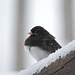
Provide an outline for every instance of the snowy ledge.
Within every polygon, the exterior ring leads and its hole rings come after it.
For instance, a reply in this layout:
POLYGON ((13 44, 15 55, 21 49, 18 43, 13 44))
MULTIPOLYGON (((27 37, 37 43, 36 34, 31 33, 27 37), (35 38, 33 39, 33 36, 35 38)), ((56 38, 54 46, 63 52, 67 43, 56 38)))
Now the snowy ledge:
MULTIPOLYGON (((75 40, 73 41, 67 45, 62 48, 58 50, 54 53, 50 54, 47 58, 45 58, 42 60, 34 64, 30 67, 29 67, 25 70, 23 70, 16 74, 19 75, 60 75, 61 70, 59 73, 57 73, 57 72, 65 67, 67 63, 68 63, 74 59, 73 63, 74 62, 75 64, 75 40), (56 72, 57 74, 55 74, 56 72)), ((68 70, 69 71, 70 70, 70 66, 68 66, 66 72, 68 70)), ((61 74, 64 75, 68 75, 64 72, 65 70, 62 71, 66 74, 61 74)), ((74 69, 72 71, 74 70, 75 73, 75 66, 74 69)), ((71 64, 72 66, 72 63, 71 64)), ((73 66, 72 67, 73 69, 73 66)))

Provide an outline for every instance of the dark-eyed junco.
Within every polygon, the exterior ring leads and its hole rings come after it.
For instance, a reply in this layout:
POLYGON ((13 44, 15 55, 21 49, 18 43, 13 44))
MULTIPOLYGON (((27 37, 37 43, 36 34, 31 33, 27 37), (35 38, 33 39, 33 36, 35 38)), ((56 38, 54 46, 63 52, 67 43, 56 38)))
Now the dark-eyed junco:
POLYGON ((31 31, 27 34, 31 34, 30 35, 25 41, 25 45, 24 43, 25 47, 25 51, 26 50, 38 61, 46 57, 51 53, 55 52, 55 51, 60 48, 62 47, 58 44, 60 43, 56 43, 58 42, 56 41, 54 36, 53 36, 46 30, 42 27, 40 26, 35 26, 35 27, 31 29, 31 31))

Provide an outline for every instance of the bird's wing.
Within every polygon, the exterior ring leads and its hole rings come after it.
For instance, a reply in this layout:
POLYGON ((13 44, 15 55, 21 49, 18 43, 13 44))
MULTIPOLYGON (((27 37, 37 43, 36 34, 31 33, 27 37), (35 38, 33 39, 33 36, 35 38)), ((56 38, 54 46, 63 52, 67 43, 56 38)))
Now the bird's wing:
POLYGON ((45 40, 43 44, 44 47, 42 48, 44 49, 51 52, 51 53, 56 51, 57 50, 61 48, 61 47, 58 42, 54 39, 49 40, 51 39, 50 38, 46 38, 43 40, 45 40))
POLYGON ((46 44, 48 47, 52 47, 54 51, 60 49, 61 47, 58 42, 54 39, 50 40, 46 40, 46 44))

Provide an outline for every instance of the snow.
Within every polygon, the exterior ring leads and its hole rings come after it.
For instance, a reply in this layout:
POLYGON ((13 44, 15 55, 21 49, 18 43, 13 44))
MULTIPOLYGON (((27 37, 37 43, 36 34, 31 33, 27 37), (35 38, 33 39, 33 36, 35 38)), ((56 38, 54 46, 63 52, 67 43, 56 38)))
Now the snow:
POLYGON ((72 51, 75 51, 75 40, 73 41, 67 45, 58 50, 56 50, 56 52, 51 54, 46 58, 43 59, 29 67, 25 70, 23 70, 16 74, 19 75, 32 75, 41 71, 44 67, 48 67, 48 65, 49 65, 53 62, 54 62, 61 57, 62 59, 64 57, 72 51))

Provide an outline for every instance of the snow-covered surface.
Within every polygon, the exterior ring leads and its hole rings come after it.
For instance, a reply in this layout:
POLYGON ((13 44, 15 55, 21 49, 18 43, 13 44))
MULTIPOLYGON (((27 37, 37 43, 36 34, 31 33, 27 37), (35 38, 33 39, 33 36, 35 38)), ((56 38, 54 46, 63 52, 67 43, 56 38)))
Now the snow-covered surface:
POLYGON ((53 62, 55 62, 55 60, 59 59, 60 55, 62 59, 63 57, 67 56, 66 55, 70 53, 70 52, 75 50, 75 40, 73 41, 67 45, 62 48, 58 50, 54 53, 50 54, 48 57, 41 60, 37 63, 36 63, 29 67, 25 70, 23 70, 16 74, 19 75, 32 75, 39 72, 45 67, 46 67, 52 63, 53 62))

